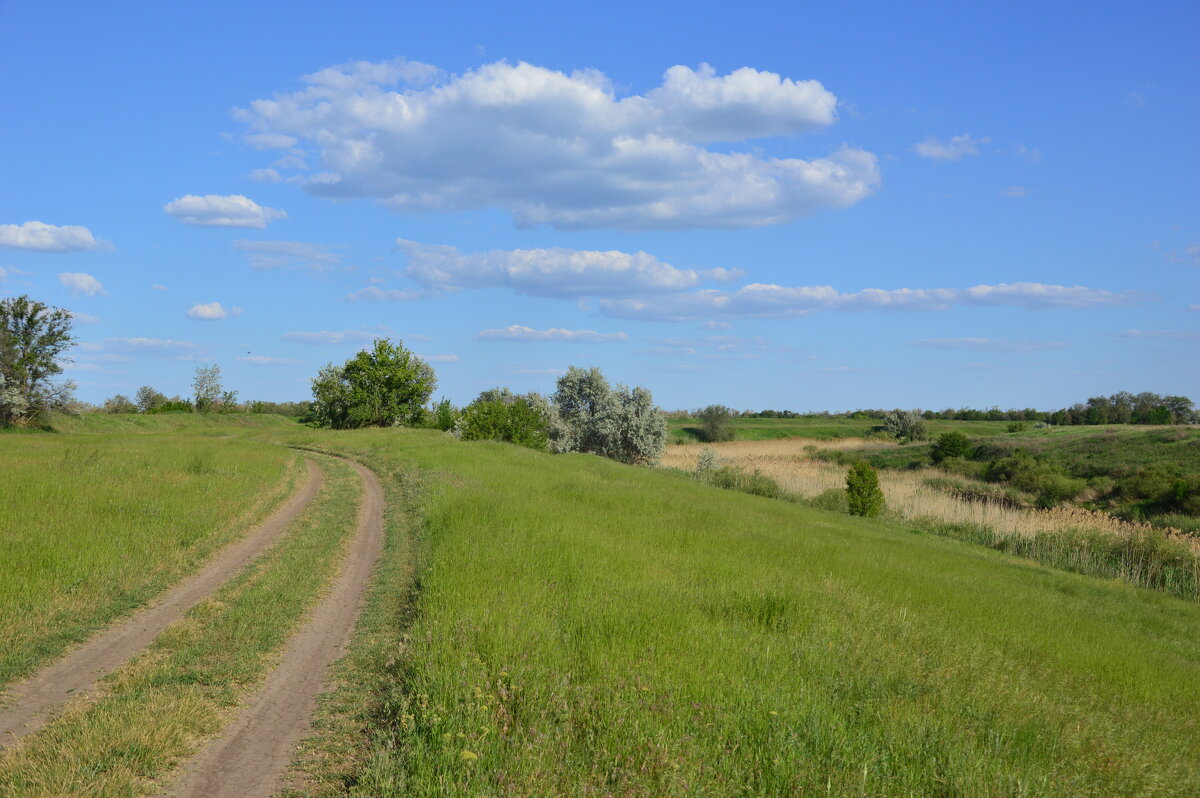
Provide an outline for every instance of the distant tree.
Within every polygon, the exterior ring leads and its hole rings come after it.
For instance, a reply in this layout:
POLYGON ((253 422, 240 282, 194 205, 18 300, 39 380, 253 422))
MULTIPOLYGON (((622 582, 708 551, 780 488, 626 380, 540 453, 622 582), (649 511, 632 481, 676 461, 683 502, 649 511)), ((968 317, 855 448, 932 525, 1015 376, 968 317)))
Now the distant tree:
POLYGON ((117 394, 105 400, 102 407, 103 412, 112 414, 137 413, 139 408, 126 396, 122 394, 117 394))
POLYGON ((898 439, 910 441, 921 441, 927 439, 927 428, 925 420, 919 412, 911 411, 895 410, 887 415, 883 420, 884 430, 898 439))
POLYGON ((879 485, 877 471, 864 461, 856 461, 849 470, 846 479, 846 487, 848 510, 851 515, 870 517, 878 516, 885 508, 885 500, 879 485))
POLYGON ((736 414, 732 409, 722 405, 713 404, 702 409, 697 415, 701 423, 701 436, 703 440, 710 443, 730 441, 734 439, 736 432, 733 426, 732 421, 736 414))
POLYGON ((64 353, 76 342, 71 332, 71 317, 68 311, 48 305, 24 296, 0 299, 0 426, 22 425, 29 423, 46 411, 67 406, 71 400, 74 384, 69 381, 54 384, 50 379, 61 373, 64 353))
POLYGON ((517 398, 511 402, 496 401, 477 401, 465 408, 456 427, 460 438, 464 440, 493 440, 509 442, 539 450, 546 450, 549 440, 549 427, 542 415, 525 398, 517 398))
POLYGON ((436 386, 436 376, 431 366, 404 347, 402 342, 392 343, 387 339, 376 339, 372 349, 362 351, 339 367, 330 364, 322 369, 312 383, 314 397, 313 418, 318 424, 339 429, 367 426, 387 426, 419 423, 425 412, 424 408, 436 386))
POLYGON ((135 395, 135 399, 138 410, 143 413, 150 413, 168 401, 166 396, 148 385, 140 387, 135 395))
POLYGON ((433 407, 432 418, 434 428, 444 431, 449 431, 453 430, 461 414, 448 399, 444 398, 433 407))
POLYGON ((223 390, 218 401, 219 408, 221 412, 236 412, 238 409, 238 392, 231 390, 223 390))
POLYGON ((939 463, 948 458, 955 457, 970 457, 973 450, 972 444, 967 436, 960 432, 948 432, 940 436, 931 448, 931 457, 934 463, 939 463))
POLYGON ((223 390, 221 382, 221 376, 220 367, 216 364, 209 366, 197 366, 193 381, 193 402, 197 412, 207 412, 215 409, 223 390))

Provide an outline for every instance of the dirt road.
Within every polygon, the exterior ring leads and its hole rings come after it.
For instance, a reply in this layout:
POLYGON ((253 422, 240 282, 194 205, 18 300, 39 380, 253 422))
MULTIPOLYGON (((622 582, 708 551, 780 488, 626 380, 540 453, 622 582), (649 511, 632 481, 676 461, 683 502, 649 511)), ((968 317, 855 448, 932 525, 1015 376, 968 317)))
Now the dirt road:
POLYGON ((342 654, 354 624, 372 572, 383 547, 383 492, 376 475, 368 469, 350 460, 363 482, 363 501, 359 511, 357 531, 339 573, 329 591, 283 650, 280 664, 268 677, 264 686, 217 740, 198 756, 184 774, 174 794, 182 798, 251 798, 272 795, 278 788, 294 753, 295 745, 309 731, 312 712, 325 683, 328 668, 342 654))
POLYGON ((218 589, 265 549, 289 526, 316 495, 321 483, 321 472, 312 460, 306 458, 307 472, 303 486, 275 512, 243 538, 222 550, 199 572, 185 579, 147 607, 112 627, 95 635, 77 649, 23 681, 13 685, 5 692, 0 710, 0 746, 8 745, 43 726, 53 710, 68 700, 90 691, 98 680, 144 649, 161 631, 180 618, 192 607, 218 589))

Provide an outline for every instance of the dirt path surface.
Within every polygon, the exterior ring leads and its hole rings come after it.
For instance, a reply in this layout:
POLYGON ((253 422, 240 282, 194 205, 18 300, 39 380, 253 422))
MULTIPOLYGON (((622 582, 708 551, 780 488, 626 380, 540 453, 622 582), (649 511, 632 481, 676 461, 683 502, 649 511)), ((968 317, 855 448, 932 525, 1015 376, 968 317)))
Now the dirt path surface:
POLYGON ((279 536, 314 498, 321 484, 321 472, 312 460, 306 458, 307 472, 303 486, 277 510, 242 539, 224 548, 199 572, 185 579, 146 607, 114 626, 95 635, 78 648, 25 680, 12 685, 4 694, 4 706, 0 707, 0 748, 44 726, 52 710, 71 698, 90 691, 98 680, 144 649, 158 634, 235 575, 279 536))
POLYGON ((277 790, 295 751, 295 744, 308 733, 317 697, 323 690, 328 667, 342 655, 360 608, 368 581, 383 548, 383 491, 375 473, 357 463, 349 461, 363 480, 363 497, 356 534, 333 586, 282 651, 280 664, 268 677, 261 691, 217 740, 201 753, 184 775, 174 794, 180 798, 252 798, 271 795, 277 790))

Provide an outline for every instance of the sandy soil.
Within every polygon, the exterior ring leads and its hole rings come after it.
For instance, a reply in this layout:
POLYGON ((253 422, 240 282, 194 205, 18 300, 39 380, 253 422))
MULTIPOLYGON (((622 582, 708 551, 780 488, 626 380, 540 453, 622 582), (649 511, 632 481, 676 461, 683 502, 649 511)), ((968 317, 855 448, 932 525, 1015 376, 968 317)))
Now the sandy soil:
POLYGON ((261 691, 241 710, 225 732, 192 761, 173 794, 185 798, 249 798, 272 795, 279 789, 298 742, 308 733, 317 698, 324 688, 329 666, 342 655, 360 609, 368 581, 383 547, 383 492, 377 477, 368 469, 351 461, 363 482, 363 502, 360 508, 357 530, 341 570, 327 595, 316 607, 282 652, 280 664, 268 677, 261 691))
POLYGON ((97 681, 143 650, 161 631, 180 618, 192 607, 218 589, 265 549, 286 529, 316 495, 321 483, 321 472, 312 461, 306 459, 307 473, 303 486, 275 512, 241 539, 218 552, 201 571, 187 578, 143 609, 94 636, 75 650, 21 682, 14 684, 6 691, 0 711, 0 747, 9 744, 43 726, 53 711, 68 700, 90 692, 97 681))

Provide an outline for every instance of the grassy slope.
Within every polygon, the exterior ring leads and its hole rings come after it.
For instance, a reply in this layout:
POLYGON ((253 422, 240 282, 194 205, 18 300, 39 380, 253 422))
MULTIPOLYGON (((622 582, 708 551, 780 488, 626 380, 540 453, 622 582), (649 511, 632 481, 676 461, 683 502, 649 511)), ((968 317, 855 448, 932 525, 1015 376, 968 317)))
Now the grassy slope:
POLYGON ((700 486, 679 475, 630 468, 586 456, 549 456, 498 444, 462 444, 436 433, 392 429, 344 434, 297 431, 292 439, 354 452, 374 464, 413 464, 430 475, 423 501, 422 568, 415 620, 402 611, 402 586, 379 592, 364 623, 376 654, 353 659, 343 697, 375 691, 369 711, 357 718, 373 747, 342 775, 369 794, 790 794, 798 792, 1006 795, 1197 794, 1200 784, 1200 607, 1154 593, 1040 567, 982 549, 888 525, 700 486), (408 633, 399 649, 380 643, 389 624, 395 637, 408 633))
MULTIPOLYGON (((818 418, 780 419, 758 418, 737 418, 731 422, 739 440, 763 440, 800 437, 824 440, 865 436, 881 423, 874 419, 818 418)), ((972 422, 934 420, 927 422, 931 434, 936 435, 955 429, 970 436, 987 436, 1003 434, 1009 422, 986 421, 972 422)), ((701 441, 701 425, 697 419, 685 418, 671 418, 669 422, 670 440, 674 443, 695 443, 701 441)))
MULTIPOLYGON (((285 449, 242 440, 216 439, 195 427, 190 431, 134 437, 120 431, 120 420, 109 418, 91 426, 108 431, 92 435, 27 434, 4 437, 0 443, 0 552, 0 640, 0 687, 48 660, 113 617, 129 611, 196 568, 207 555, 268 513, 293 487, 298 459, 285 449)), ((216 423, 210 428, 228 436, 229 424, 216 423)))
POLYGON ((358 475, 345 463, 326 460, 321 464, 327 475, 322 490, 284 537, 215 595, 192 609, 186 618, 168 628, 146 652, 106 679, 106 690, 94 700, 73 704, 63 715, 17 747, 0 751, 0 795, 101 797, 162 794, 161 779, 174 764, 195 753, 202 738, 218 731, 229 719, 228 712, 267 673, 276 654, 334 572, 355 527, 360 491, 358 475))

